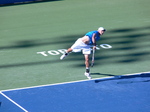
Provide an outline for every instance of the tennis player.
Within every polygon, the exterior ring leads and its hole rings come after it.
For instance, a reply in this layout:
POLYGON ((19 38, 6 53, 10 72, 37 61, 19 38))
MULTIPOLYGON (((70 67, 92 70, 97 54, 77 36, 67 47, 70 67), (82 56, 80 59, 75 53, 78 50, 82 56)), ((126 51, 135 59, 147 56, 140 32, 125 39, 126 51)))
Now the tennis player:
POLYGON ((90 75, 90 66, 89 59, 91 52, 91 45, 95 51, 96 47, 96 43, 99 39, 100 41, 100 36, 103 35, 106 30, 107 29, 102 28, 104 27, 99 27, 98 30, 94 31, 91 31, 85 34, 86 35, 81 38, 77 39, 75 43, 70 47, 72 48, 68 48, 68 49, 60 58, 60 60, 62 60, 67 56, 68 56, 70 52, 78 52, 82 51, 83 54, 85 59, 85 65, 86 69, 84 75, 87 76, 88 79, 92 79, 92 77, 90 75))

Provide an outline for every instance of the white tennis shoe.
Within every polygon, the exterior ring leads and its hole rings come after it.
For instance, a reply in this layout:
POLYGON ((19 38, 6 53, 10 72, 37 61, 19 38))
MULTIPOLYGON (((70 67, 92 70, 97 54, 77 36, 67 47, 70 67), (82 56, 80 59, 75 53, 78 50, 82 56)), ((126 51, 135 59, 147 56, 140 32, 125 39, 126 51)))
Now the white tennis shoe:
POLYGON ((60 60, 62 60, 70 54, 68 53, 64 54, 60 57, 60 60))
POLYGON ((85 72, 84 74, 88 79, 92 79, 92 76, 91 78, 90 73, 85 72))

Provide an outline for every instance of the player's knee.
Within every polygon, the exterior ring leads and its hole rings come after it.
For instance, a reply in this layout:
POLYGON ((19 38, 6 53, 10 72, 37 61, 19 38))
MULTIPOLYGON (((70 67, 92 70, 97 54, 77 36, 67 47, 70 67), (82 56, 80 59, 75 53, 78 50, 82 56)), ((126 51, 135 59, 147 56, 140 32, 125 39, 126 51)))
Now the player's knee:
POLYGON ((85 62, 88 63, 89 61, 88 57, 86 60, 85 58, 85 62))

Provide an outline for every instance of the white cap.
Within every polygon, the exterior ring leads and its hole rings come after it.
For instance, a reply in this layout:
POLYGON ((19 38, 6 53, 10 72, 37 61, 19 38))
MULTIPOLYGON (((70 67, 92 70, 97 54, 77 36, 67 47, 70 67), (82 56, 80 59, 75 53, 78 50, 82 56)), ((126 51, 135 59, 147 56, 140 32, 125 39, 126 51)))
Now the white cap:
POLYGON ((106 31, 107 30, 102 27, 99 27, 98 30, 106 31))

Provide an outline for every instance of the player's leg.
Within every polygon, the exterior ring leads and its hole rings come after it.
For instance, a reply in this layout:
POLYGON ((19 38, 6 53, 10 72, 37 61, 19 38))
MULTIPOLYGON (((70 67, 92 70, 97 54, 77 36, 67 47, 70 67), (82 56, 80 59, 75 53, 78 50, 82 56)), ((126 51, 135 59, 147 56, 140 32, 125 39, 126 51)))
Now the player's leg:
POLYGON ((85 61, 85 65, 86 69, 84 75, 87 76, 88 79, 91 79, 90 72, 90 62, 89 57, 90 59, 91 50, 90 45, 86 45, 83 49, 82 52, 84 55, 85 61))
POLYGON ((80 38, 70 47, 72 48, 67 49, 67 50, 60 58, 61 60, 65 58, 65 57, 69 55, 69 53, 73 51, 74 52, 76 52, 76 50, 79 51, 81 51, 81 44, 82 42, 80 38))
POLYGON ((89 60, 90 54, 84 54, 85 60, 85 65, 86 69, 84 75, 87 76, 88 79, 92 79, 92 77, 90 75, 90 64, 89 60))
POLYGON ((72 48, 67 48, 69 49, 65 52, 68 53, 72 52, 72 48))
POLYGON ((89 55, 87 54, 84 55, 85 59, 85 63, 86 71, 88 74, 90 72, 89 63, 89 55))

